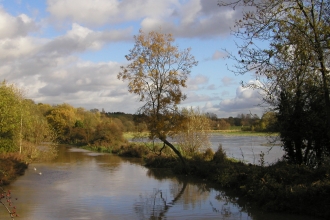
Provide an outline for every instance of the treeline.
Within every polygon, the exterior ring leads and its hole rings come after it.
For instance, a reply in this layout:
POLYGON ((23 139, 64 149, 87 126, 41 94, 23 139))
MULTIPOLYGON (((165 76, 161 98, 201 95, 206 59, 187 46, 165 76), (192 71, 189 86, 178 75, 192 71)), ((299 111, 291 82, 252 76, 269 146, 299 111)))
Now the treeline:
POLYGON ((76 108, 66 103, 55 105, 40 103, 36 103, 32 100, 25 98, 22 91, 13 85, 3 81, 0 85, 0 153, 9 152, 19 152, 25 154, 27 158, 33 160, 40 154, 40 146, 51 143, 61 143, 83 145, 108 146, 117 146, 125 142, 123 136, 123 132, 129 132, 146 131, 147 127, 141 116, 119 112, 106 112, 103 110, 95 109, 87 110, 81 107, 76 108))
MULTIPOLYGON (((38 147, 44 143, 63 143, 81 145, 108 146, 117 147, 125 141, 123 137, 123 132, 140 132, 147 131, 147 126, 145 118, 141 115, 135 114, 129 114, 122 112, 106 112, 95 108, 88 110, 80 107, 76 108, 66 103, 55 105, 40 103, 36 103, 32 100, 24 98, 23 93, 16 87, 3 81, 0 87, 0 152, 22 152, 26 154, 28 158, 33 159, 37 157, 38 153, 38 147)), ((242 130, 263 131, 269 131, 275 119, 275 115, 271 113, 266 113, 260 119, 257 115, 245 114, 241 114, 236 117, 222 118, 218 118, 215 114, 207 113, 205 117, 209 118, 210 129, 217 130, 226 130, 233 126, 241 126, 242 130)))
POLYGON ((276 124, 277 123, 276 114, 273 112, 267 112, 263 114, 261 118, 258 115, 254 114, 239 114, 235 117, 222 118, 218 118, 216 114, 212 113, 206 113, 206 115, 211 121, 211 129, 214 130, 229 130, 234 127, 238 128, 239 126, 242 131, 246 131, 269 132, 274 132, 278 131, 276 124))
POLYGON ((13 85, 7 84, 4 80, 0 85, 0 153, 7 152, 19 152, 24 154, 28 160, 32 160, 43 153, 35 147, 40 146, 44 143, 53 143, 56 138, 56 134, 52 128, 49 125, 43 113, 44 109, 42 107, 37 108, 33 101, 24 98, 22 91, 13 85))

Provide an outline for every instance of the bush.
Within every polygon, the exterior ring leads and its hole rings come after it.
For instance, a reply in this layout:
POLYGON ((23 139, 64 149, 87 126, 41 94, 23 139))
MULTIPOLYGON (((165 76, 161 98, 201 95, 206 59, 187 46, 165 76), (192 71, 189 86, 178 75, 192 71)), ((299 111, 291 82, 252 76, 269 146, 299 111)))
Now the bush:
POLYGON ((204 160, 209 161, 213 159, 214 157, 214 153, 212 149, 211 148, 207 148, 204 153, 203 156, 204 160))
POLYGON ((225 162, 227 158, 226 153, 223 149, 222 146, 222 144, 219 144, 218 150, 215 153, 213 157, 213 161, 217 163, 221 163, 225 162))
POLYGON ((119 150, 118 155, 123 156, 130 157, 134 157, 141 158, 148 154, 149 152, 148 148, 144 145, 142 144, 130 143, 132 144, 122 146, 120 152, 119 150))
POLYGON ((14 153, 10 153, 12 154, 5 153, 7 154, 0 154, 0 186, 9 184, 12 181, 18 176, 23 175, 28 165, 24 161, 21 155, 14 153))

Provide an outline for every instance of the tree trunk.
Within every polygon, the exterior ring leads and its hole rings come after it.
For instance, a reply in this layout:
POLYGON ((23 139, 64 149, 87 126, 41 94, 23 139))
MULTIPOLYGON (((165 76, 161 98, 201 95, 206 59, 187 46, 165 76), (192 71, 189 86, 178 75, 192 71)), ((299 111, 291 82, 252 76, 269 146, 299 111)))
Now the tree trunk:
POLYGON ((169 142, 165 139, 167 138, 158 138, 162 141, 173 150, 180 159, 182 163, 184 166, 185 172, 186 170, 186 164, 184 159, 181 154, 179 150, 177 150, 175 146, 174 146, 169 142))

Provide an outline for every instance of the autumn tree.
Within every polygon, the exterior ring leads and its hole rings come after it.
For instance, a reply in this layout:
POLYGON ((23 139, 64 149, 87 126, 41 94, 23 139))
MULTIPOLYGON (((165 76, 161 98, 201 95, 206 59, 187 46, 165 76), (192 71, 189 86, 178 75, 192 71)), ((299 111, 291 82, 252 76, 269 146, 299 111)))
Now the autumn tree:
POLYGON ((54 107, 46 116, 48 122, 53 128, 57 133, 58 142, 59 141, 64 143, 65 142, 69 139, 71 131, 75 124, 76 120, 76 109, 72 106, 68 104, 64 103, 63 104, 55 106, 54 107))
POLYGON ((187 96, 181 92, 181 88, 186 86, 187 78, 191 71, 192 67, 196 66, 197 62, 190 53, 190 48, 180 51, 178 47, 173 45, 174 39, 172 35, 153 31, 147 34, 140 30, 139 35, 134 36, 135 44, 126 58, 129 63, 125 66, 122 66, 117 78, 128 82, 128 89, 130 93, 137 94, 141 102, 145 104, 139 109, 139 113, 147 116, 147 122, 151 139, 158 138, 166 145, 172 149, 176 153, 184 164, 184 161, 180 152, 177 148, 168 141, 167 137, 172 134, 176 133, 180 126, 183 119, 178 110, 178 106, 187 96))
POLYGON ((330 23, 330 2, 321 0, 267 0, 263 1, 251 0, 239 0, 228 3, 220 2, 219 6, 230 6, 243 9, 242 19, 237 20, 233 33, 240 40, 238 55, 230 54, 229 56, 237 61, 233 71, 237 74, 255 73, 256 83, 249 83, 245 85, 263 90, 264 101, 272 106, 277 115, 278 126, 283 144, 288 160, 299 164, 303 163, 312 165, 323 160, 324 156, 330 153, 330 117, 329 82, 330 23), (315 132, 317 127, 322 129, 321 133, 315 132), (316 158, 313 163, 311 158, 316 158))
MULTIPOLYGON (((116 120, 112 120, 108 118, 104 118, 96 127, 96 128, 92 142, 95 146, 112 147, 119 147, 120 145, 121 144, 125 142, 123 135, 122 125, 121 122, 119 124, 116 120)), ((120 121, 121 120, 117 119, 118 120, 120 121)))
POLYGON ((210 145, 209 136, 211 121, 205 114, 201 113, 199 109, 187 108, 183 108, 181 114, 185 116, 186 120, 184 121, 183 128, 175 137, 175 139, 186 155, 190 155, 191 156, 197 153, 207 149, 210 145))

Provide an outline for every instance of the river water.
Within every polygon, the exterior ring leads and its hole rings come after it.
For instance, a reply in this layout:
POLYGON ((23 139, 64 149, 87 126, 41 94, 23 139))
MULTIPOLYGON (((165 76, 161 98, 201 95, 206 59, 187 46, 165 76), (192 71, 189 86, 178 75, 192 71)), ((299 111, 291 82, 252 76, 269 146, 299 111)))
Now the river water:
MULTIPOLYGON (((247 204, 238 198, 230 196, 216 186, 206 181, 193 179, 186 176, 175 176, 165 170, 159 169, 151 170, 144 167, 140 159, 118 157, 116 155, 96 153, 67 146, 60 146, 58 158, 52 162, 31 164, 24 175, 20 177, 8 187, 12 192, 13 201, 21 220, 78 220, 138 219, 189 219, 260 220, 265 219, 272 220, 279 219, 286 220, 302 219, 307 220, 312 219, 307 217, 277 214, 268 214, 258 210, 251 210, 247 204)), ((0 219, 11 219, 4 209, 0 207, 0 219)))
POLYGON ((280 142, 278 141, 278 137, 272 136, 239 136, 227 135, 214 133, 210 135, 211 148, 215 151, 217 150, 220 144, 221 144, 227 155, 229 157, 248 163, 260 165, 260 154, 263 153, 264 165, 269 165, 276 162, 282 158, 284 154, 284 152, 280 145, 280 142))

